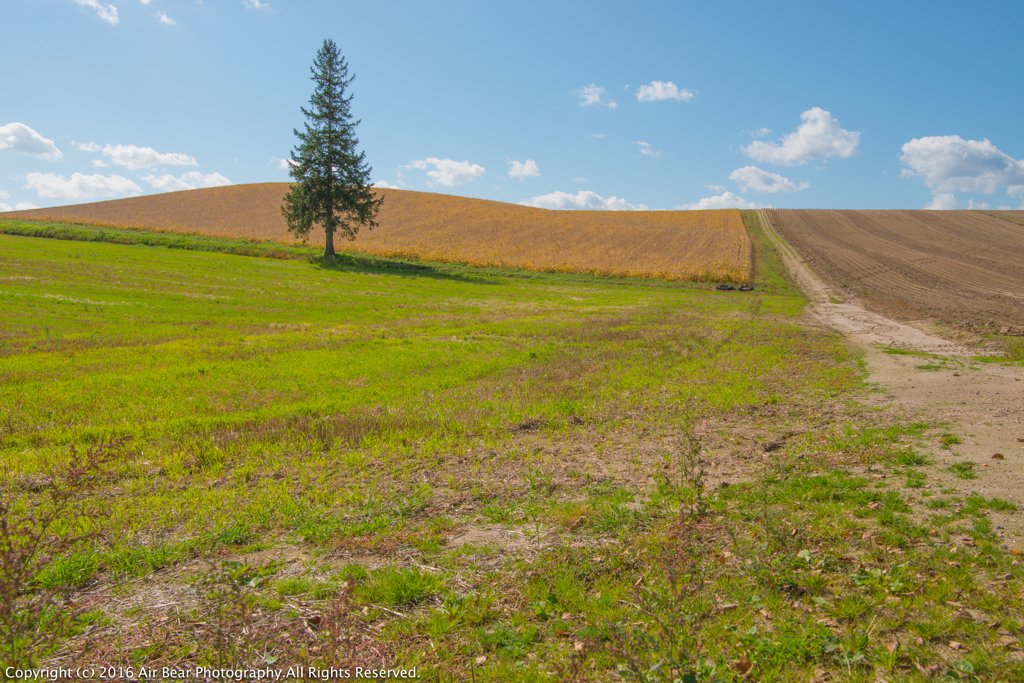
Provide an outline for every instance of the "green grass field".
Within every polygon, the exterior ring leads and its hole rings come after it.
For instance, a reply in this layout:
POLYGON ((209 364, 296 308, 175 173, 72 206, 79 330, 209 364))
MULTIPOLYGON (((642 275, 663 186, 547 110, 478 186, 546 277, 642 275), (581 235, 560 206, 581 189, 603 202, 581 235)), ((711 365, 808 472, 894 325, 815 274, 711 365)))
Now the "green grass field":
POLYGON ((934 674, 962 680, 1024 680, 1020 660, 998 640, 1014 637, 1024 620, 1014 558, 1000 551, 986 514, 1009 505, 995 499, 929 496, 920 441, 941 425, 885 423, 855 402, 862 386, 857 363, 839 338, 798 325, 805 300, 792 289, 750 212, 757 264, 754 293, 716 293, 707 285, 479 269, 352 256, 326 263, 299 248, 72 226, 0 224, 0 459, 3 470, 3 605, 2 653, 6 661, 150 666, 339 665, 416 669, 424 680, 723 680, 922 680, 934 674))

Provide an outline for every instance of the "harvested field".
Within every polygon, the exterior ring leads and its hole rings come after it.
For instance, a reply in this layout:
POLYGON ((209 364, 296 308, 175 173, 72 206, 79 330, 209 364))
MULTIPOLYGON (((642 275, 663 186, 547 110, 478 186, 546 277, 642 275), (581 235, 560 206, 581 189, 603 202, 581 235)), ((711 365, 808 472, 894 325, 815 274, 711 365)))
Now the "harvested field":
MULTIPOLYGON (((480 266, 516 267, 545 272, 588 272, 596 274, 702 281, 750 281, 752 270, 752 247, 738 210, 621 212, 555 211, 490 201, 402 190, 380 189, 385 199, 376 230, 362 232, 353 243, 342 242, 337 248, 388 257, 403 257, 480 266)), ((268 183, 203 189, 61 207, 4 213, 0 217, 59 221, 288 242, 294 242, 280 213, 281 200, 290 185, 286 183, 268 183)), ((323 245, 323 233, 310 235, 310 243, 323 245)))
POLYGON ((862 298, 867 306, 898 319, 936 319, 952 324, 1004 334, 1024 335, 1024 212, 926 211, 838 211, 774 210, 770 214, 778 229, 821 273, 848 294, 862 298))

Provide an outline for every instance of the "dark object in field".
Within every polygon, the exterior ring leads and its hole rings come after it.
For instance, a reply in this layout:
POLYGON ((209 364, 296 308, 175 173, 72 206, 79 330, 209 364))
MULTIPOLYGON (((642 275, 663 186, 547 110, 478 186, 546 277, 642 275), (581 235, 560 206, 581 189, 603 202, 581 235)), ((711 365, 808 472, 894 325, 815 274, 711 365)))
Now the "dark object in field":
POLYGON ((743 284, 738 287, 739 292, 740 291, 753 291, 755 287, 751 284, 743 284))
POLYGON ((721 291, 732 291, 735 289, 733 285, 728 283, 719 283, 715 288, 716 290, 721 291))

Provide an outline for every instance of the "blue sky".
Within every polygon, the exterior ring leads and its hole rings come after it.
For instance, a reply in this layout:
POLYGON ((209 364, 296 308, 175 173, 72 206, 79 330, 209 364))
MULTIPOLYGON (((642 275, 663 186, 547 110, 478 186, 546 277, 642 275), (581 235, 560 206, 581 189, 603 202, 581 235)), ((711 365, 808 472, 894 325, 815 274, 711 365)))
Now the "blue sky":
POLYGON ((1024 207, 1024 57, 1023 2, 737 2, 583 3, 375 2, 255 0, 4 0, 3 93, 0 103, 0 209, 60 205, 219 184, 288 181, 284 166, 312 88, 308 70, 325 37, 334 40, 349 63, 360 142, 378 184, 557 208, 651 209, 745 207, 892 209, 1024 207))

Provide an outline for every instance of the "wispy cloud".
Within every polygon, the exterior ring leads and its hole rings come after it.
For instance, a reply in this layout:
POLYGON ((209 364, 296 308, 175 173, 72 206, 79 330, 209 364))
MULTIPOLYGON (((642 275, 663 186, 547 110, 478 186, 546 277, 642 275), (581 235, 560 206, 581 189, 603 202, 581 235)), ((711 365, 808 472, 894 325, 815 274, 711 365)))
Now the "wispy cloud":
POLYGON ((653 158, 657 158, 660 157, 661 151, 659 150, 653 150, 650 144, 646 142, 640 141, 633 141, 633 145, 634 144, 638 145, 640 153, 643 155, 649 156, 653 158))
POLYGON ((105 5, 97 0, 72 0, 77 4, 94 10, 99 18, 113 25, 119 24, 118 9, 112 4, 105 5))
POLYGON ((177 25, 175 21, 164 13, 161 11, 156 14, 160 23, 173 26, 177 25))
POLYGON ((666 100, 684 101, 688 102, 696 96, 697 92, 680 88, 670 81, 654 81, 648 85, 641 85, 637 91, 637 100, 640 102, 648 102, 666 100))
POLYGON ((592 83, 572 93, 580 98, 579 106, 583 106, 602 105, 612 109, 617 107, 616 101, 612 99, 604 100, 603 97, 606 92, 605 88, 592 83))
POLYGON ((269 3, 264 2, 260 2, 260 0, 243 0, 243 5, 248 9, 260 10, 263 9, 269 9, 269 3))

